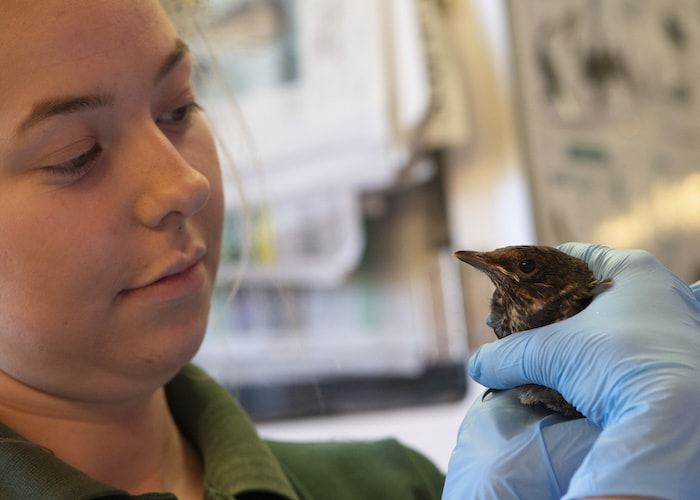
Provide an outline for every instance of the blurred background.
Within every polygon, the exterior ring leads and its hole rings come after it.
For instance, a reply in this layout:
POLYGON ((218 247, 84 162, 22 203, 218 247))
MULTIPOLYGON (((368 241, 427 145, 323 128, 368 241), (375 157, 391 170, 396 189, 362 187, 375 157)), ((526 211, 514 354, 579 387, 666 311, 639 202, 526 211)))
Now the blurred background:
POLYGON ((512 244, 556 244, 574 240, 648 249, 688 282, 700 278, 700 1, 684 0, 209 0, 191 40, 201 102, 217 132, 227 188, 227 214, 220 274, 208 335, 196 360, 230 389, 255 419, 263 436, 287 439, 323 439, 396 437, 424 452, 445 469, 462 415, 481 390, 465 374, 465 361, 476 346, 496 338, 484 322, 492 289, 489 280, 450 256, 457 249, 486 250, 512 244))

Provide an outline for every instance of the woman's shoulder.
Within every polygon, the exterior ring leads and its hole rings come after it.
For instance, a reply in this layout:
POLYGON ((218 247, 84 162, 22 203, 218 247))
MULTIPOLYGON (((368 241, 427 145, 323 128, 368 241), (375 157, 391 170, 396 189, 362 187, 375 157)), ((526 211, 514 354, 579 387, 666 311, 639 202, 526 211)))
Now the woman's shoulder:
POLYGON ((416 498, 427 499, 440 499, 445 475, 425 456, 393 439, 374 441, 279 442, 267 441, 268 445, 302 498, 325 498, 331 490, 337 500, 362 498, 407 499, 416 498))

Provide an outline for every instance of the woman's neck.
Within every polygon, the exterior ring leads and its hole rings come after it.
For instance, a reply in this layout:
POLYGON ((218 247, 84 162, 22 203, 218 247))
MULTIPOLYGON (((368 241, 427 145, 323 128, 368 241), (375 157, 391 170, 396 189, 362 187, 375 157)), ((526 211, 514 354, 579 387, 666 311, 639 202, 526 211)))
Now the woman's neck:
POLYGON ((25 386, 17 387, 18 382, 0 371, 0 420, 27 439, 52 451, 57 457, 99 481, 135 494, 158 491, 172 491, 180 498, 203 498, 202 463, 197 451, 180 432, 170 413, 163 388, 128 401, 92 402, 65 401, 25 386))

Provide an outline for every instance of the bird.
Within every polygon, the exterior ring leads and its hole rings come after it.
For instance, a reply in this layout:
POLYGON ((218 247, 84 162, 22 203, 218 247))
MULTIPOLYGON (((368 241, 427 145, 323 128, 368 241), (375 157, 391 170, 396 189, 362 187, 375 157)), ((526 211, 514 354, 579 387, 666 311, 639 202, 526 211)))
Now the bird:
MULTIPOLYGON (((456 258, 486 274, 495 286, 490 305, 490 324, 499 339, 515 333, 560 321, 576 314, 588 306, 595 296, 611 287, 613 283, 612 279, 598 280, 583 260, 569 255, 551 246, 531 245, 505 247, 483 252, 467 250, 460 250, 453 253, 456 258)), ((527 384, 518 387, 518 397, 521 403, 528 405, 544 404, 549 409, 570 418, 579 418, 584 416, 556 390, 535 384, 527 384)), ((482 398, 495 391, 489 388, 482 398)))

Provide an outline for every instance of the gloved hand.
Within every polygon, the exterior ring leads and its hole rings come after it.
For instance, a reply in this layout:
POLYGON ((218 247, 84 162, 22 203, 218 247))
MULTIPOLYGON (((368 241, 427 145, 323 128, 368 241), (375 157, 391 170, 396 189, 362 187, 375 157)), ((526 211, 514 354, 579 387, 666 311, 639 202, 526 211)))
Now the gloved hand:
MULTIPOLYGON (((695 498, 700 490, 700 303, 693 293, 700 295, 700 285, 690 288, 646 252, 615 250, 597 245, 567 244, 559 249, 585 260, 599 279, 613 278, 614 286, 594 299, 584 311, 564 321, 507 337, 484 346, 470 359, 470 375, 488 388, 503 389, 527 383, 536 383, 554 388, 603 430, 573 476, 565 498, 569 499, 605 495, 634 495, 676 499, 695 498)), ((458 447, 472 444, 460 441, 458 447)))
POLYGON ((485 400, 477 399, 467 413, 460 428, 456 446, 450 459, 442 500, 455 500, 474 499, 485 500, 560 499, 567 490, 571 479, 602 430, 587 419, 568 419, 541 406, 531 407, 523 405, 518 398, 517 391, 508 390, 492 393, 485 400))

